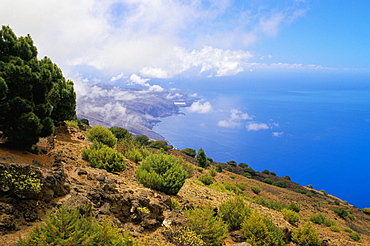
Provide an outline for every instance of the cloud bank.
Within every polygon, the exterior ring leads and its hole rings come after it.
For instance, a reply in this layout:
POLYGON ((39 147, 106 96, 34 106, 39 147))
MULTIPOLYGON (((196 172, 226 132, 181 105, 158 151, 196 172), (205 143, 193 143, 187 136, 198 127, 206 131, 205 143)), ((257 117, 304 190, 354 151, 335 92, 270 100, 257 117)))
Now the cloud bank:
POLYGON ((261 39, 276 36, 283 27, 289 25, 306 13, 307 9, 303 1, 288 1, 279 4, 257 5, 247 2, 238 2, 238 6, 230 1, 221 0, 209 1, 191 0, 187 1, 173 0, 94 0, 72 1, 41 0, 37 1, 3 0, 0 9, 0 20, 2 24, 10 25, 18 36, 30 33, 38 49, 40 57, 48 56, 61 67, 65 74, 72 79, 79 76, 86 78, 105 75, 111 78, 111 82, 115 82, 125 76, 129 79, 132 74, 147 78, 170 78, 182 74, 213 76, 229 76, 263 64, 256 64, 251 60, 261 58, 247 49, 261 39))

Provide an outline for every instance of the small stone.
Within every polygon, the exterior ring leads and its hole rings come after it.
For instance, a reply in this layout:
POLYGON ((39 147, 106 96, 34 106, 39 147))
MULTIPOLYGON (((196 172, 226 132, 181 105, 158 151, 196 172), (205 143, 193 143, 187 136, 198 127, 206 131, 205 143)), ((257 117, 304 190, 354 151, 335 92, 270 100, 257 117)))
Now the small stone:
POLYGON ((79 176, 82 175, 86 175, 89 173, 84 169, 77 169, 77 173, 79 176))

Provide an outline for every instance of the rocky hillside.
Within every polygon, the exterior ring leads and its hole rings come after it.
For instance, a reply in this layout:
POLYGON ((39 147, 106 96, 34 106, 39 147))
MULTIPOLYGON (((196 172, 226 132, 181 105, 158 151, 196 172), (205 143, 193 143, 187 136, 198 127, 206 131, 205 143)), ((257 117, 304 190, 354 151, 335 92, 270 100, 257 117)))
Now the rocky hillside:
MULTIPOLYGON (((46 213, 63 204, 75 207, 89 206, 97 218, 108 217, 118 226, 123 228, 144 245, 172 245, 163 233, 167 225, 185 226, 187 222, 182 210, 209 204, 216 209, 225 201, 235 196, 236 191, 229 189, 217 189, 216 185, 208 186, 199 181, 200 176, 210 171, 195 167, 196 160, 176 150, 169 150, 170 154, 182 156, 194 165, 194 175, 189 178, 176 196, 169 196, 145 187, 138 183, 135 177, 136 164, 128 160, 126 170, 118 173, 110 173, 104 170, 89 167, 88 163, 81 159, 81 151, 89 147, 90 143, 86 140, 83 132, 65 126, 58 128, 54 138, 44 139, 38 144, 43 153, 37 155, 26 152, 0 148, 0 245, 14 245, 19 237, 26 237, 32 228, 41 224, 46 213)), ((341 200, 324 192, 301 186, 291 181, 268 174, 258 173, 252 178, 247 178, 237 174, 237 169, 232 172, 224 170, 213 177, 213 183, 239 187, 244 186, 241 190, 246 203, 261 214, 268 216, 276 226, 284 231, 287 245, 297 245, 289 241, 290 231, 301 226, 314 215, 320 213, 328 220, 335 222, 339 231, 324 225, 312 224, 319 234, 322 245, 370 245, 370 216, 341 200), (278 207, 293 203, 298 205, 300 219, 295 225, 289 224, 278 207), (286 182, 286 189, 263 182, 267 177, 274 182, 281 181, 286 182), (332 210, 339 207, 348 212, 351 216, 340 216, 332 210), (359 235, 361 239, 356 241, 350 237, 351 233, 359 235), (261 192, 253 191, 251 187, 258 187, 261 192)), ((239 231, 230 232, 223 245, 246 245, 244 235, 239 231)))

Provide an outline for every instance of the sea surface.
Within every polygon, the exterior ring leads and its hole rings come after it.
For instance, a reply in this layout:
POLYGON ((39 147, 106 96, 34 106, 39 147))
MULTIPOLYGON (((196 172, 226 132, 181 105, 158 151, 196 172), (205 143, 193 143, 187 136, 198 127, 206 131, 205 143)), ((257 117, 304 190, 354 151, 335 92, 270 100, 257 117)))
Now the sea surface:
POLYGON ((154 129, 178 149, 189 148, 198 149, 203 148, 208 156, 219 163, 234 160, 238 163, 246 163, 258 172, 267 169, 274 172, 279 176, 289 175, 293 181, 303 185, 311 185, 318 190, 324 190, 360 208, 370 206, 370 73, 358 73, 352 72, 278 73, 245 73, 237 76, 220 78, 176 79, 170 82, 156 81, 167 89, 174 88, 189 94, 194 94, 201 99, 200 104, 204 106, 210 103, 211 109, 202 113, 192 112, 185 108, 181 108, 184 114, 163 119, 154 129), (248 130, 247 126, 252 123, 258 124, 263 129, 248 130), (229 122, 228 127, 220 127, 219 121, 229 122))

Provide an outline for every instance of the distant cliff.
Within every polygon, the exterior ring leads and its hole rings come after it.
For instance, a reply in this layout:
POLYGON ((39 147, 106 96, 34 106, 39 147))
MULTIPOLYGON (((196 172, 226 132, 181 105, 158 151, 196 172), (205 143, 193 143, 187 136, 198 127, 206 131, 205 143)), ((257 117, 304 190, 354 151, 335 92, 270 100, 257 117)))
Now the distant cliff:
POLYGON ((117 126, 122 127, 135 134, 142 135, 147 135, 150 139, 163 140, 162 136, 152 130, 153 126, 160 122, 161 118, 180 114, 179 106, 190 106, 195 99, 189 97, 185 94, 177 92, 147 90, 147 88, 126 88, 106 85, 102 84, 94 85, 89 85, 85 84, 83 88, 80 88, 77 99, 77 114, 79 118, 87 118, 92 126, 101 125, 106 127, 117 126))

